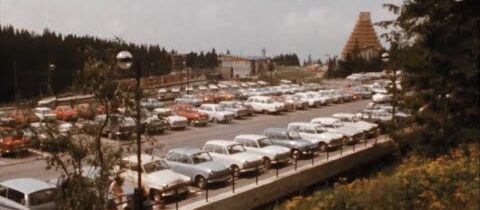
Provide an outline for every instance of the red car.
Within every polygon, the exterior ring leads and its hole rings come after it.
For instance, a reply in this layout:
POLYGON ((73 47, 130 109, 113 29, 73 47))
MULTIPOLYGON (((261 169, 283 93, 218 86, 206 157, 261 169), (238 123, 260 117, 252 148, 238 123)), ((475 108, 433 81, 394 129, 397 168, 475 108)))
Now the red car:
POLYGON ((196 108, 191 105, 187 104, 176 104, 171 106, 172 112, 180 116, 187 118, 188 121, 190 125, 198 126, 202 126, 207 124, 209 120, 207 114, 200 112, 197 111, 196 108))
POLYGON ((57 106, 54 111, 56 114, 58 120, 69 121, 74 121, 78 119, 78 111, 69 106, 57 106))
POLYGON ((15 131, 13 131, 9 129, 3 129, 2 133, 3 133, 0 137, 0 155, 13 154, 18 154, 25 153, 27 150, 26 143, 27 145, 27 138, 15 131))

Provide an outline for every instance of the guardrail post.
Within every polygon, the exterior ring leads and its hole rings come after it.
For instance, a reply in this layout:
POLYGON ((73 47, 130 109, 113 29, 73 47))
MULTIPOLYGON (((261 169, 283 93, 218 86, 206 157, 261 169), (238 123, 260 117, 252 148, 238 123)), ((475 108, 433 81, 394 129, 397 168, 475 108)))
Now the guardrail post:
POLYGON ((295 167, 295 171, 297 171, 297 160, 296 158, 294 163, 295 167))
POLYGON ((235 193, 235 177, 234 173, 236 172, 232 171, 232 192, 235 193))
POLYGON ((279 173, 279 169, 280 168, 276 167, 276 177, 278 180, 279 173))
POLYGON ((365 140, 365 144, 364 145, 366 149, 367 145, 369 139, 367 138, 365 138, 364 142, 365 140))
POLYGON ((314 153, 312 153, 312 157, 311 161, 312 167, 314 165, 314 161, 315 157, 314 153))
POLYGON ((326 151, 327 155, 326 159, 328 162, 329 156, 329 151, 328 150, 326 151))
POLYGON ((355 151, 355 147, 357 143, 354 143, 352 149, 354 151, 355 151))
POLYGON ((257 165, 255 173, 256 175, 255 176, 256 180, 254 181, 256 181, 256 185, 258 185, 258 181, 259 169, 257 165))
POLYGON ((175 191, 175 206, 176 210, 178 210, 179 207, 178 202, 178 196, 177 198, 178 194, 178 188, 176 188, 175 191))
POLYGON ((342 157, 343 153, 343 139, 341 142, 340 150, 340 154, 342 157))
POLYGON ((205 199, 207 203, 208 201, 208 195, 209 197, 208 192, 208 178, 205 182, 205 187, 206 193, 205 197, 206 195, 205 199))

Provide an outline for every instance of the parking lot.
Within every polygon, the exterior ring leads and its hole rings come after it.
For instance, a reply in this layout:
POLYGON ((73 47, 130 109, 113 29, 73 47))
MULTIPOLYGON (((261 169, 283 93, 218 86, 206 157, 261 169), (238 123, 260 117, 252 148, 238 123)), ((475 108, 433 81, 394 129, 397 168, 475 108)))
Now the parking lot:
MULTIPOLYGON (((254 116, 243 119, 235 120, 230 124, 210 124, 205 127, 187 127, 187 129, 182 131, 169 131, 165 134, 154 136, 156 142, 153 146, 161 149, 155 150, 155 155, 162 155, 169 149, 182 146, 201 147, 206 140, 219 139, 232 140, 236 135, 243 134, 262 134, 263 130, 269 127, 285 127, 289 122, 298 121, 309 121, 312 117, 329 116, 338 112, 350 112, 354 113, 363 110, 369 101, 366 100, 340 104, 334 104, 318 108, 314 108, 303 111, 302 110, 274 115, 255 114, 254 116)), ((45 161, 37 154, 30 154, 29 156, 21 158, 10 158, 6 157, 0 158, 0 180, 21 177, 34 177, 45 180, 52 179, 60 175, 53 170, 45 170, 45 161)), ((145 143, 144 148, 152 147, 150 143, 145 143)))

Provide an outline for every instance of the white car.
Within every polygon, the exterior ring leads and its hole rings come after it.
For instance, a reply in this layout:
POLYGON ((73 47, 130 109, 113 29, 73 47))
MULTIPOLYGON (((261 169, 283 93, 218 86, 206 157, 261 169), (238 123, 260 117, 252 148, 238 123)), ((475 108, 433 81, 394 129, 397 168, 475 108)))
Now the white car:
POLYGON ((222 122, 229 123, 233 120, 234 116, 234 113, 230 111, 226 111, 223 107, 222 105, 216 104, 202 104, 198 109, 198 111, 209 115, 209 120, 217 123, 222 122))
POLYGON ((206 91, 207 89, 207 87, 203 85, 199 85, 201 86, 198 86, 198 90, 202 91, 206 91))
POLYGON ((262 157, 254 153, 247 152, 243 145, 233 141, 221 140, 210 140, 205 143, 202 150, 208 152, 211 156, 213 160, 223 163, 226 166, 230 168, 237 177, 242 173, 247 172, 258 170, 263 164, 262 157))
POLYGON ((235 101, 221 101, 219 104, 227 111, 233 112, 235 117, 236 118, 240 118, 248 115, 251 114, 249 110, 248 109, 237 102, 235 101))
POLYGON ((372 101, 376 103, 384 103, 390 101, 392 98, 392 94, 385 94, 381 93, 377 93, 372 96, 372 101))
POLYGON ((331 117, 318 117, 320 118, 315 118, 311 120, 311 123, 318 124, 325 128, 326 128, 327 131, 338 133, 343 135, 347 137, 348 139, 348 143, 355 143, 359 142, 364 139, 364 135, 363 130, 359 129, 355 127, 344 125, 339 119, 331 117))
POLYGON ((123 158, 122 161, 126 169, 121 169, 121 176, 124 177, 125 181, 136 186, 138 178, 138 170, 142 170, 142 183, 150 195, 160 196, 171 196, 176 194, 185 194, 189 192, 188 187, 191 182, 191 178, 187 176, 177 173, 171 170, 166 162, 157 157, 145 154, 141 154, 141 161, 142 164, 140 169, 138 169, 137 155, 133 155, 123 158))
POLYGON ((45 210, 56 209, 57 190, 55 186, 50 184, 47 182, 32 178, 17 178, 4 181, 0 183, 0 209, 4 210, 45 210))
POLYGON ((309 107, 319 107, 322 103, 321 98, 320 100, 317 96, 316 98, 316 94, 311 93, 309 94, 305 92, 301 92, 303 93, 296 93, 295 96, 299 97, 299 100, 303 102, 307 102, 309 107))
POLYGON ((47 107, 37 107, 33 109, 32 108, 32 112, 41 120, 39 121, 53 121, 57 119, 56 113, 52 111, 53 110, 47 107))
POLYGON ((290 149, 286 147, 275 145, 273 143, 270 139, 265 136, 259 135, 237 135, 234 140, 234 141, 239 143, 243 145, 248 152, 255 153, 263 157, 263 165, 264 169, 270 169, 271 164, 284 163, 288 162, 290 158, 290 149))
POLYGON ((310 123, 304 122, 293 122, 288 124, 288 131, 296 131, 304 139, 309 140, 318 145, 318 147, 321 151, 325 151, 331 148, 342 146, 345 139, 344 135, 332 132, 328 132, 325 128, 317 124, 310 123))
POLYGON ((342 121, 344 125, 355 127, 362 130, 366 135, 371 137, 377 135, 379 131, 378 129, 378 125, 377 124, 358 119, 355 114, 349 113, 336 113, 331 116, 342 121))
POLYGON ((252 96, 251 98, 250 96, 246 102, 246 104, 251 106, 255 112, 261 112, 266 114, 271 113, 278 113, 284 110, 284 104, 280 102, 275 102, 271 97, 265 96, 252 96))
POLYGON ((208 87, 210 90, 218 90, 219 89, 217 85, 213 84, 209 84, 208 87))
POLYGON ((184 117, 176 115, 165 116, 164 118, 168 124, 169 128, 172 129, 184 129, 187 127, 188 123, 188 119, 184 117))

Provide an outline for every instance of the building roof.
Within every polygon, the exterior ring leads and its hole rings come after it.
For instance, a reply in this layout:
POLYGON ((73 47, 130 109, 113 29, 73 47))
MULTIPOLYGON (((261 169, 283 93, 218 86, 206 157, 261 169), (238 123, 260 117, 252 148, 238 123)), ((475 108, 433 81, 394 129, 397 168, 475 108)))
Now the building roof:
POLYGON ((5 186, 9 188, 11 188, 21 192, 25 194, 30 194, 34 192, 40 191, 42 190, 56 188, 44 181, 32 178, 15 178, 17 179, 13 179, 1 182, 0 185, 5 186))
POLYGON ((375 31, 372 24, 370 17, 370 12, 360 12, 359 17, 349 38, 347 42, 342 51, 342 57, 344 58, 354 50, 356 44, 358 44, 359 49, 363 49, 370 48, 381 51, 382 47, 375 31))

